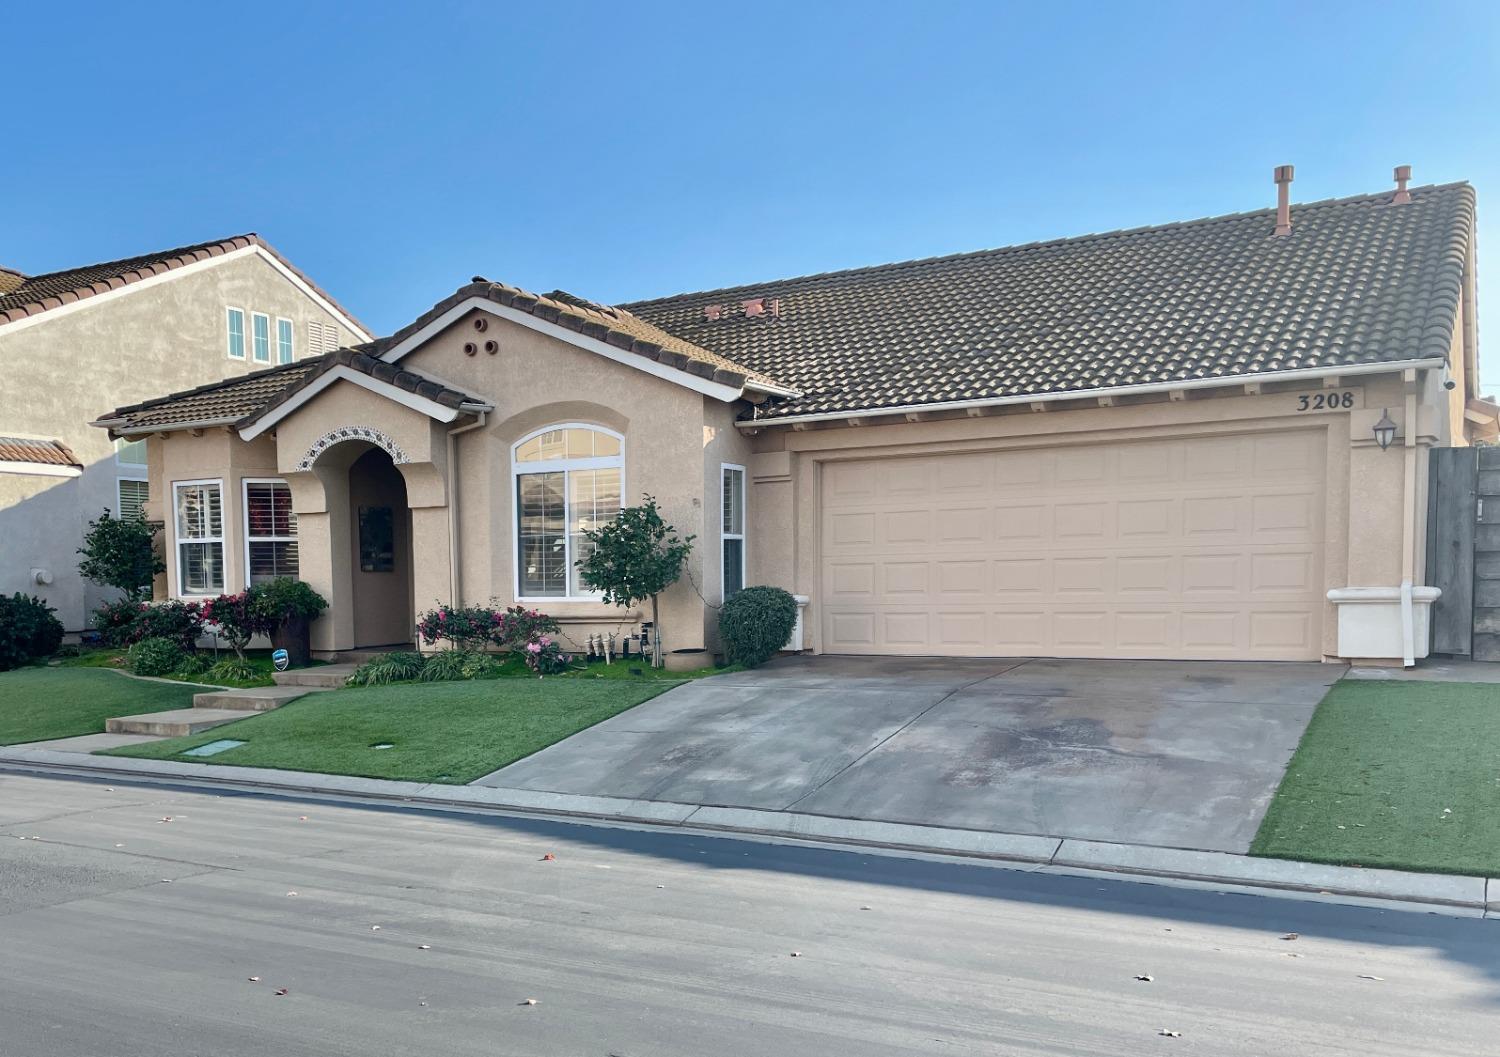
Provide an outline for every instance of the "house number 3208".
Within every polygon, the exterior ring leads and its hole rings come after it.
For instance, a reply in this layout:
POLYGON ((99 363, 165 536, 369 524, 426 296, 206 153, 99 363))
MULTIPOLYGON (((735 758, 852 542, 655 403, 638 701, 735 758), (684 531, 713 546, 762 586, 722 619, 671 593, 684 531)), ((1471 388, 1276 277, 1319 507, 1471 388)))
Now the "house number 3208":
POLYGON ((1297 408, 1298 412, 1307 411, 1349 409, 1355 407, 1355 394, 1351 391, 1337 391, 1333 392, 1324 392, 1299 394, 1297 408))

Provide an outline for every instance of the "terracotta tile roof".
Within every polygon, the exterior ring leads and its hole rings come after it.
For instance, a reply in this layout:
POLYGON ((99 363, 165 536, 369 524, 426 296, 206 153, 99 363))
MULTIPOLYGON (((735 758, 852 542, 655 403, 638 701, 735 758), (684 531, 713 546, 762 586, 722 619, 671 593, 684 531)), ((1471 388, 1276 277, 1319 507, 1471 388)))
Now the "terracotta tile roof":
POLYGON ((320 357, 237 377, 117 409, 101 417, 94 425, 109 427, 113 435, 188 428, 206 425, 244 427, 290 398, 336 366, 345 366, 455 410, 464 404, 485 404, 482 399, 457 391, 416 372, 378 360, 367 352, 373 345, 354 348, 344 348, 320 357))
POLYGON ((20 287, 28 277, 23 273, 0 265, 0 296, 7 295, 20 287))
POLYGON ((369 331, 330 295, 256 234, 252 233, 170 249, 134 257, 31 276, 0 269, 0 324, 25 318, 201 260, 219 256, 250 245, 259 245, 363 330, 369 331), (20 277, 20 283, 7 282, 6 273, 20 277))
POLYGON ((1292 206, 1293 233, 1275 238, 1272 210, 796 278, 627 304, 621 308, 692 343, 802 391, 805 396, 760 404, 757 419, 1075 391, 1441 356, 1449 350, 1476 201, 1469 184, 1413 188, 1411 204, 1389 206, 1390 192, 1292 206), (747 316, 740 308, 743 299, 778 298, 780 315, 747 316), (724 306, 720 319, 705 318, 709 305, 724 306))
POLYGON ((750 369, 728 357, 690 342, 622 309, 593 302, 559 290, 547 295, 540 295, 475 276, 474 280, 437 304, 412 323, 377 343, 372 351, 376 356, 406 339, 455 306, 475 296, 534 316, 667 366, 735 388, 751 383, 776 386, 774 378, 750 369))
POLYGON ((19 462, 78 467, 82 465, 67 446, 56 440, 43 440, 0 436, 0 462, 19 462))

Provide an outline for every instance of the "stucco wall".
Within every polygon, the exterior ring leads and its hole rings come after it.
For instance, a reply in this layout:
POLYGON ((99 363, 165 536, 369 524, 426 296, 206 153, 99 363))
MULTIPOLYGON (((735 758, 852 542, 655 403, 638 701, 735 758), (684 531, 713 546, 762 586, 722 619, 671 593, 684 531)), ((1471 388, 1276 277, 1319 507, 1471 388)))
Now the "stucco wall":
MULTIPOLYGON (((279 316, 294 321, 296 356, 307 355, 307 322, 339 323, 261 257, 246 254, 112 297, 81 303, 84 307, 0 329, 0 433, 62 440, 86 467, 82 477, 62 483, 58 478, 29 478, 30 488, 12 483, 10 474, 0 474, 0 591, 33 590, 54 606, 70 631, 84 628, 88 613, 108 594, 78 577, 75 556, 88 521, 118 504, 114 448, 105 431, 87 424, 112 408, 268 366, 227 358, 226 306, 244 308, 249 346, 249 312, 264 312, 272 318, 272 354, 275 358, 275 319, 279 316), (28 572, 33 566, 52 570, 55 584, 45 588, 31 587, 28 572)), ((357 340, 351 332, 339 326, 342 342, 357 340)))

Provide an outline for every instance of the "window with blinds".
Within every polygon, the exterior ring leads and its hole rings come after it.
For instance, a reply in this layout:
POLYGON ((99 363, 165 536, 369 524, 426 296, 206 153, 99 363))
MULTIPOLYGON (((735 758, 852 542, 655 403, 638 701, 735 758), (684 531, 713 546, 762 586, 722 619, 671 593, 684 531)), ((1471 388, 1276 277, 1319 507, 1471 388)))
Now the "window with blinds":
POLYGON ((224 589, 224 566, 222 500, 222 490, 220 481, 174 482, 174 505, 178 562, 178 594, 183 595, 220 594, 224 589))
POLYGON ((745 467, 725 463, 721 467, 721 491, 722 597, 727 600, 744 588, 745 567, 745 467))
POLYGON ((149 498, 149 488, 147 480, 133 479, 119 479, 118 484, 118 498, 117 515, 120 520, 132 520, 145 518, 145 506, 149 498))
POLYGON ((280 577, 298 578, 297 520, 292 510, 289 486, 282 480, 246 480, 244 505, 247 567, 247 584, 251 586, 280 577))

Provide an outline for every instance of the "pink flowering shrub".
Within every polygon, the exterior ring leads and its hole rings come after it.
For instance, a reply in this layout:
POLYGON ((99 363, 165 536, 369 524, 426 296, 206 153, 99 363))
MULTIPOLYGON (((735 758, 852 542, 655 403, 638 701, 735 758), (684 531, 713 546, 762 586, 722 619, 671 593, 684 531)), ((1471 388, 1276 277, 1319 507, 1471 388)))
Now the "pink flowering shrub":
POLYGON ((526 644, 522 650, 523 655, 528 668, 540 676, 556 674, 566 670, 571 659, 553 639, 543 636, 526 644))
POLYGON ((488 606, 454 607, 443 605, 422 615, 417 624, 417 632, 424 644, 431 646, 446 639, 461 651, 472 652, 482 651, 490 644, 518 651, 548 635, 556 634, 560 627, 555 619, 537 610, 517 605, 502 611, 488 606))
POLYGON ((255 603, 254 590, 228 595, 222 595, 206 600, 201 604, 200 613, 203 620, 217 626, 217 632, 234 651, 241 661, 245 660, 244 650, 249 641, 258 633, 269 634, 273 626, 260 613, 255 603))

